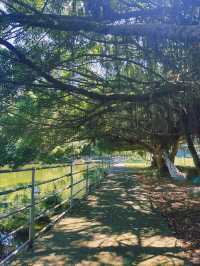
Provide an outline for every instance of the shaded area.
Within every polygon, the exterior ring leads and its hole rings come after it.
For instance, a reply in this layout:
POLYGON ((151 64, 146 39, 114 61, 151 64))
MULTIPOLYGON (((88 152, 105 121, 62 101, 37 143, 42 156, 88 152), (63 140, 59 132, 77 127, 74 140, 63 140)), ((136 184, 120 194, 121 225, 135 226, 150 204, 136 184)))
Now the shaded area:
MULTIPOLYGON (((167 220, 169 225, 172 227, 176 234, 177 238, 182 239, 185 248, 193 265, 200 265, 200 204, 200 188, 196 186, 192 185, 188 182, 181 183, 166 179, 167 180, 161 180, 156 183, 143 185, 146 190, 151 191, 150 195, 150 199, 155 209, 159 211, 162 215, 167 220)), ((141 183, 144 181, 140 179, 141 183)))
POLYGON ((27 253, 11 265, 141 265, 187 265, 180 244, 170 231, 162 217, 152 211, 148 198, 148 193, 143 190, 138 184, 132 172, 126 168, 120 167, 114 167, 110 172, 107 178, 98 190, 90 195, 86 201, 78 202, 72 211, 71 216, 64 219, 50 232, 45 236, 36 242, 34 250, 27 253))

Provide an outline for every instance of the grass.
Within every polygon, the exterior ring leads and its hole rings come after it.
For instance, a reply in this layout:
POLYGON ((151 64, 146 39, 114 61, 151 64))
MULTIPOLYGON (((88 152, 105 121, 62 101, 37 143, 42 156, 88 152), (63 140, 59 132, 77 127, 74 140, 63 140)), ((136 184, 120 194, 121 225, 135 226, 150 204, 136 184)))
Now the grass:
POLYGON ((150 167, 150 163, 149 161, 141 160, 129 160, 127 161, 123 164, 127 167, 131 167, 130 168, 134 167, 136 169, 142 169, 150 167))
MULTIPOLYGON (((23 185, 32 183, 31 182, 31 171, 26 171, 26 172, 6 173, 0 173, 0 190, 7 188, 14 187, 18 185, 23 185)), ((48 180, 52 178, 57 176, 61 176, 65 174, 69 173, 70 169, 69 167, 59 167, 61 168, 56 168, 46 169, 36 170, 36 177, 35 175, 36 182, 48 180)), ((78 167, 74 168, 74 171, 81 171, 81 170, 86 167, 76 166, 78 167)), ((29 164, 26 168, 30 168, 29 164)))
MULTIPOLYGON (((0 242, 0 259, 6 256, 12 250, 24 242, 28 239, 28 234, 29 230, 28 226, 29 216, 29 209, 26 210, 18 214, 8 218, 1 221, 0 228, 0 232, 7 234, 25 224, 25 227, 16 234, 10 246, 11 250, 9 251, 7 246, 5 246, 0 242)), ((35 223, 35 228, 36 232, 40 231, 43 228, 50 223, 51 219, 65 210, 69 208, 69 202, 63 205, 55 210, 53 210, 53 207, 60 204, 63 200, 70 199, 70 188, 65 193, 55 194, 51 196, 46 200, 42 201, 38 198, 39 204, 35 206, 35 213, 36 217, 47 210, 52 209, 50 213, 42 215, 35 223)), ((16 195, 10 203, 6 208, 6 212, 10 212, 13 211, 20 206, 25 206, 30 204, 30 194, 25 193, 21 195, 16 195)), ((74 199, 81 199, 86 195, 86 173, 74 175, 74 183, 80 180, 85 179, 84 181, 78 184, 73 187, 73 194, 77 194, 74 199)), ((93 169, 88 171, 89 185, 92 185, 99 182, 99 176, 103 177, 105 175, 105 171, 102 169, 93 169)), ((54 193, 58 190, 55 186, 54 188, 54 193)), ((5 206, 3 210, 1 207, 1 211, 5 212, 5 206)), ((67 185, 65 181, 62 185, 63 186, 67 185)), ((44 193, 42 195, 44 198, 44 193)))
POLYGON ((175 165, 183 167, 194 167, 194 163, 192 158, 177 157, 175 159, 175 165))
MULTIPOLYGON (((55 205, 59 205, 63 201, 70 198, 70 189, 68 189, 64 192, 56 194, 56 191, 61 190, 66 186, 70 185, 70 178, 66 177, 56 182, 41 186, 40 193, 36 197, 36 202, 38 202, 35 208, 35 215, 37 216, 44 212, 45 210, 53 208, 55 205), (52 195, 43 201, 41 199, 49 195, 52 195)), ((0 215, 2 214, 9 213, 17 209, 21 208, 30 204, 31 193, 30 189, 26 189, 26 190, 9 194, 8 196, 0 196, 0 215)), ((11 217, 1 220, 0 228, 0 232, 8 233, 16 229, 25 224, 29 222, 29 209, 27 209, 22 212, 11 217)), ((37 181, 42 180, 44 175, 44 180, 50 179, 64 175, 66 172, 66 168, 60 169, 57 168, 56 171, 51 171, 55 169, 48 169, 49 173, 50 171, 52 176, 48 177, 48 173, 45 169, 42 174, 42 169, 38 171, 37 181)), ((36 225, 36 229, 39 230, 46 224, 50 222, 51 216, 58 214, 68 207, 66 203, 64 206, 50 213, 44 215, 37 221, 36 225)), ((20 179, 20 176, 10 174, 6 177, 10 179, 14 178, 14 180, 7 180, 4 189, 8 189, 11 185, 16 184, 27 184, 29 179, 25 179, 23 175, 20 179), (21 183, 16 183, 19 179, 21 183)), ((81 183, 77 184, 73 187, 73 194, 77 194, 75 198, 81 199, 86 193, 86 181, 82 181, 81 183)), ((91 169, 88 174, 90 186, 98 181, 98 177, 104 175, 104 171, 100 169, 91 169)), ((28 225, 17 234, 15 239, 13 245, 18 245, 21 241, 25 241, 28 236, 28 225)), ((83 179, 86 179, 86 174, 84 171, 83 173, 73 174, 73 182, 75 183, 83 179)), ((79 166, 74 168, 74 172, 79 172, 85 170, 87 166, 79 166)), ((7 179, 4 175, 3 180, 7 179)), ((2 255, 0 251, 0 258, 2 255)))
MULTIPOLYGON (((140 159, 142 160, 130 160, 126 161, 125 165, 128 167, 130 166, 130 167, 141 168, 150 167, 151 163, 152 162, 145 160, 147 161, 140 159)), ((192 158, 176 157, 175 160, 175 164, 176 166, 185 167, 194 167, 194 163, 192 158)))
MULTIPOLYGON (((162 177, 160 173, 154 168, 149 167, 151 166, 150 161, 140 160, 134 160, 130 161, 129 159, 129 161, 125 163, 125 167, 127 167, 134 171, 136 173, 140 174, 144 176, 152 182, 156 182, 157 177, 162 177)), ((199 175, 194 165, 193 160, 192 158, 176 157, 175 160, 175 164, 181 172, 185 173, 187 177, 187 181, 186 182, 191 185, 196 184, 198 183, 195 183, 200 181, 196 181, 196 179, 199 175)), ((168 176, 162 176, 166 178, 168 176)))

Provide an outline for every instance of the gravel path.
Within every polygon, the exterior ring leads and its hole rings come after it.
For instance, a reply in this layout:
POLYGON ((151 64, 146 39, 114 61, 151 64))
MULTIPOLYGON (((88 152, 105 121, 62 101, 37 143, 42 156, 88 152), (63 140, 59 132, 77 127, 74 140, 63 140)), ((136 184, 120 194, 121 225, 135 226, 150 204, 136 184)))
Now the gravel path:
POLYGON ((71 215, 67 216, 58 223, 54 228, 41 238, 36 241, 34 250, 21 255, 16 261, 12 263, 12 266, 25 266, 29 265, 40 266, 62 266, 66 265, 86 266, 90 265, 93 266, 108 265, 118 266, 125 265, 154 266, 163 265, 167 266, 176 265, 188 265, 184 259, 184 254, 181 248, 181 244, 173 235, 162 217, 152 211, 147 195, 137 183, 132 172, 126 168, 121 166, 116 166, 111 169, 107 178, 102 182, 101 187, 91 194, 87 199, 82 201, 73 211, 71 215))

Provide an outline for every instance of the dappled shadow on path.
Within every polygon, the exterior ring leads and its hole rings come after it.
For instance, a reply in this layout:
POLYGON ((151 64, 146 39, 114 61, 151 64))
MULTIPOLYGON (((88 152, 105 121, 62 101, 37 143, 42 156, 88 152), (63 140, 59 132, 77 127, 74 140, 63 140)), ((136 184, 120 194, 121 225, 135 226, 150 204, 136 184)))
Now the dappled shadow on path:
POLYGON ((87 200, 80 202, 73 210, 70 216, 65 218, 50 232, 36 243, 34 251, 28 253, 11 265, 115 265, 187 265, 184 260, 182 251, 178 243, 171 233, 162 217, 152 211, 148 200, 148 196, 136 182, 133 174, 125 168, 116 167, 111 170, 108 176, 103 182, 98 190, 90 195, 87 200))

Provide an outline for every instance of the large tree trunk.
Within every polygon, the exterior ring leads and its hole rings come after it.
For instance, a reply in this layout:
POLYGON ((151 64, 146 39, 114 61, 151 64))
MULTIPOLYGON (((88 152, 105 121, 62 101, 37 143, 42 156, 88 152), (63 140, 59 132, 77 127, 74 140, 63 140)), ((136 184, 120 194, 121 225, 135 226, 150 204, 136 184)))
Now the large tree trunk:
POLYGON ((183 124, 185 135, 186 140, 188 145, 188 148, 193 158, 194 163, 197 170, 200 175, 200 160, 194 145, 192 137, 191 131, 189 127, 188 118, 186 111, 183 111, 183 124))
POLYGON ((191 153, 195 166, 199 174, 200 174, 200 160, 194 145, 192 138, 190 134, 185 134, 186 139, 190 153, 191 153))
POLYGON ((156 166, 161 176, 162 175, 168 175, 169 171, 168 173, 168 168, 166 166, 165 162, 163 158, 163 151, 161 147, 161 145, 157 145, 155 148, 154 159, 155 157, 156 166))
MULTIPOLYGON (((152 168, 155 167, 162 170, 164 168, 166 173, 166 167, 165 163, 163 159, 163 150, 162 150, 160 145, 157 145, 153 154, 151 165, 152 168)), ((177 138, 172 146, 172 148, 169 156, 170 160, 174 163, 176 155, 178 150, 179 144, 179 138, 177 138)))
POLYGON ((156 168, 157 165, 156 160, 154 152, 152 155, 151 164, 151 168, 156 168))
POLYGON ((170 156, 170 160, 174 163, 175 162, 175 158, 179 147, 179 139, 180 138, 176 139, 175 143, 172 145, 172 149, 169 158, 170 156))

